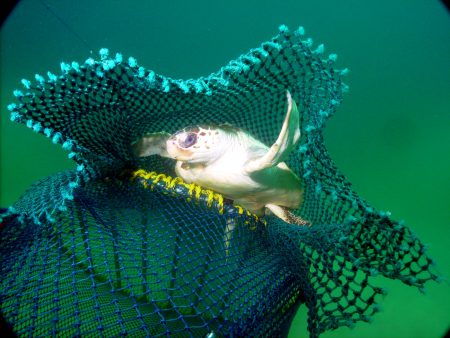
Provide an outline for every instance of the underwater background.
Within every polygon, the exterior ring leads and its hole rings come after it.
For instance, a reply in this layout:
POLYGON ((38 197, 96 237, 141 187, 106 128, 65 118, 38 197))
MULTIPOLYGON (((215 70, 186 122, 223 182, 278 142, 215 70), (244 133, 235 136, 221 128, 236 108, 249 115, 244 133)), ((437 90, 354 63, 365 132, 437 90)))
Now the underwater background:
MULTIPOLYGON (((337 165, 353 184, 355 190, 377 209, 391 211, 393 220, 403 219, 429 247, 429 253, 436 261, 439 272, 446 278, 450 275, 450 15, 441 2, 428 0, 363 2, 359 1, 216 1, 87 1, 25 0, 20 2, 1 29, 1 120, 0 207, 6 207, 15 202, 32 183, 51 174, 74 166, 67 153, 44 137, 34 133, 24 126, 10 122, 6 105, 13 101, 13 90, 20 87, 21 78, 33 79, 35 73, 59 72, 60 62, 83 61, 102 47, 134 57, 146 68, 174 78, 195 78, 215 71, 234 58, 272 37, 282 23, 293 29, 301 25, 316 44, 325 43, 326 53, 338 53, 337 67, 351 69, 346 82, 351 88, 325 130, 326 146, 337 165)), ((381 304, 383 311, 375 316, 372 324, 358 323, 354 329, 343 328, 325 333, 323 337, 443 337, 450 326, 450 288, 448 283, 428 283, 426 296, 401 283, 380 277, 376 284, 388 287, 389 294, 381 304)), ((291 327, 290 337, 306 337, 306 307, 302 305, 291 327)))

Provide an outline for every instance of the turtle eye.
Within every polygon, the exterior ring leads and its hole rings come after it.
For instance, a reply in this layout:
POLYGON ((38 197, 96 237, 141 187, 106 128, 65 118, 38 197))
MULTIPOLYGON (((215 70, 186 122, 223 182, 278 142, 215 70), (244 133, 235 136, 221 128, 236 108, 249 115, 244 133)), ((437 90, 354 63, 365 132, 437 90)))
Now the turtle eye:
POLYGON ((180 141, 180 146, 184 148, 188 148, 195 144, 197 141, 197 134, 193 133, 188 133, 184 140, 180 141))

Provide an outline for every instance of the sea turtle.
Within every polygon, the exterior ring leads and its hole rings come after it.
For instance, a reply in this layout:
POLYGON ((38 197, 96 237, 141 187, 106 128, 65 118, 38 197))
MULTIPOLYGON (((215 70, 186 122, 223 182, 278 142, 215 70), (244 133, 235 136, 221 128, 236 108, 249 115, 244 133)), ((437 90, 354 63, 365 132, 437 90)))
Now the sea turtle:
POLYGON ((132 145, 137 156, 144 157, 156 154, 176 160, 175 172, 188 183, 194 183, 220 193, 234 202, 259 216, 263 216, 267 209, 280 218, 289 223, 307 226, 308 222, 292 214, 288 209, 298 209, 303 200, 303 190, 301 180, 288 167, 284 161, 300 138, 300 122, 299 113, 295 102, 287 91, 287 112, 278 139, 270 148, 254 138, 244 131, 230 125, 208 126, 203 125, 186 128, 171 135, 165 132, 154 133, 145 135, 132 145))

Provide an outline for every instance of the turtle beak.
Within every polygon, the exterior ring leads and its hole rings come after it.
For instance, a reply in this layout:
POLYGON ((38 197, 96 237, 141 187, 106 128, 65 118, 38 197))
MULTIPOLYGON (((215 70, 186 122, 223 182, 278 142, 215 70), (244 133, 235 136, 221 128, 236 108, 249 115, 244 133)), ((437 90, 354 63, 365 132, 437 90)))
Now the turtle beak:
POLYGON ((176 139, 175 137, 170 137, 166 142, 166 147, 168 152, 170 156, 175 158, 178 148, 177 144, 176 139))

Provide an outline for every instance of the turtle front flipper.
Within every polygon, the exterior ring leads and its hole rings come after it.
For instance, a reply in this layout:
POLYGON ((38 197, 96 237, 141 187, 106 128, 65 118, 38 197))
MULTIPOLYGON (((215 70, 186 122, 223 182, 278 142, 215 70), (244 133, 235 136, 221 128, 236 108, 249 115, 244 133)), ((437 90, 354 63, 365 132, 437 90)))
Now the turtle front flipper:
POLYGON ((165 132, 154 133, 146 134, 131 145, 133 149, 134 154, 139 157, 146 157, 152 155, 159 155, 163 157, 170 157, 167 151, 166 144, 167 140, 172 136, 165 132))
POLYGON ((266 168, 275 166, 279 163, 284 161, 300 139, 300 118, 297 106, 295 102, 287 90, 287 102, 288 106, 286 116, 284 120, 283 125, 277 140, 271 147, 266 154, 260 157, 249 160, 245 166, 245 170, 249 173, 261 170, 266 168))

